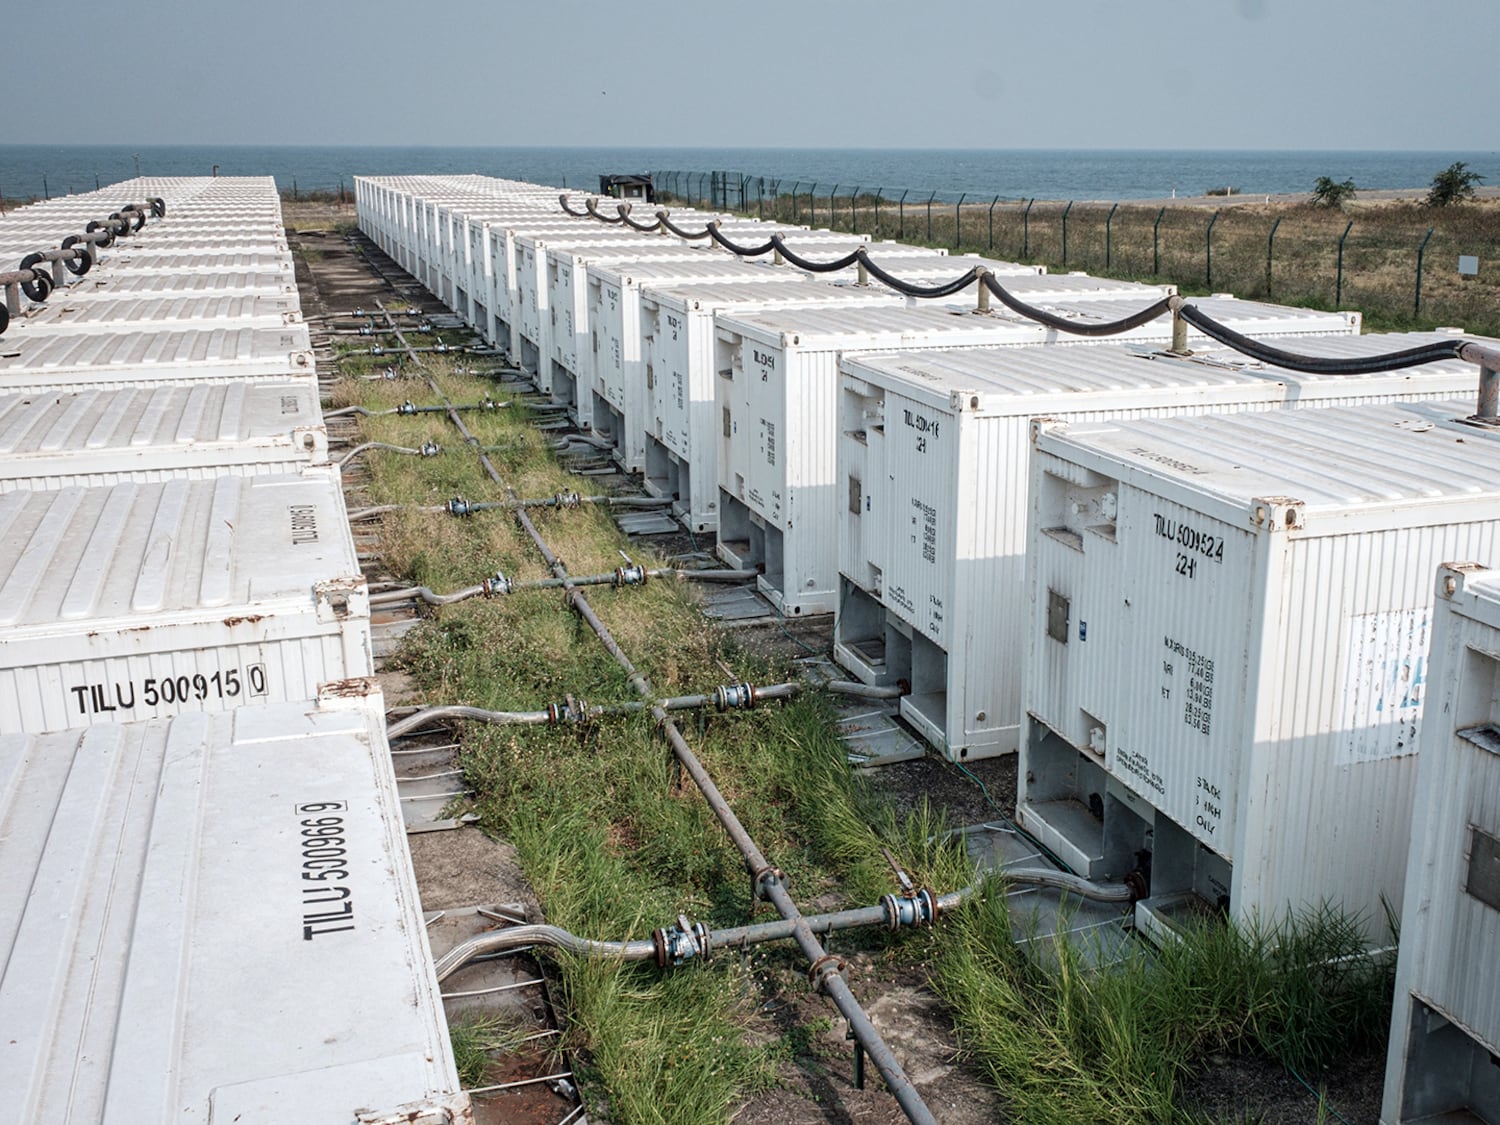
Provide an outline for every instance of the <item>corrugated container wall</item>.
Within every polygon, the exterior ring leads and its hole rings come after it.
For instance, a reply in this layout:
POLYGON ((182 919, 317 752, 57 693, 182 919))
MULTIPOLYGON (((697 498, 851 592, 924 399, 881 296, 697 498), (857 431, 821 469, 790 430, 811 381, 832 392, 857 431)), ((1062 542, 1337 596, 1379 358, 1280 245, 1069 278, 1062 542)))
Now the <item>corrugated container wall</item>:
POLYGON ((372 674, 367 591, 350 538, 337 470, 308 468, 299 473, 64 488, 52 491, 15 490, 0 496, 0 732, 37 732, 306 698, 323 683, 372 674))
POLYGON ((1500 574, 1475 564, 1452 563, 1438 572, 1425 717, 1419 739, 1420 757, 1382 1116, 1385 1125, 1440 1121, 1500 1121, 1500 959, 1500 574))
MULTIPOLYGON (((872 684, 909 683, 911 691, 901 702, 902 712, 933 746, 955 760, 1016 751, 1022 726, 1021 685, 1028 635, 1024 596, 1030 420, 1036 416, 1078 422, 1455 397, 1477 386, 1476 368, 1457 359, 1384 375, 1313 377, 1264 365, 1222 348, 1197 349, 1189 356, 1102 344, 1086 348, 1029 347, 846 357, 842 362, 837 491, 849 501, 838 506, 840 588, 835 626, 834 657, 859 679, 872 684)), ((1378 334, 1321 339, 1299 350, 1344 357, 1392 352, 1451 337, 1378 334)))
POLYGON ((1401 903, 1433 606, 1432 575, 1445 559, 1494 557, 1500 546, 1500 435, 1464 422, 1475 406, 1468 400, 1070 426, 1037 422, 1032 471, 1029 572, 1030 650, 1023 700, 1030 720, 1019 767, 1019 821, 1072 868, 1091 877, 1138 875, 1152 896, 1136 905, 1136 922, 1148 932, 1168 932, 1178 912, 1218 906, 1238 921, 1269 920, 1327 902, 1355 919, 1375 942, 1384 940, 1384 903, 1401 903))

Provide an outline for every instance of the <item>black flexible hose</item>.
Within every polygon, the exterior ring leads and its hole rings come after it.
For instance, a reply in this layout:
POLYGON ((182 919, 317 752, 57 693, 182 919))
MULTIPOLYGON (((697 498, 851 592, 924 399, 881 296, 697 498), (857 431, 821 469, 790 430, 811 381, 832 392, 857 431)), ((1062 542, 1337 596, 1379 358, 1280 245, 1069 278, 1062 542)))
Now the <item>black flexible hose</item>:
POLYGON ((1255 340, 1221 324, 1193 305, 1183 305, 1180 310, 1182 318, 1214 340, 1262 362, 1305 373, 1339 375, 1355 375, 1385 372, 1453 358, 1462 358, 1459 351, 1467 341, 1458 338, 1380 355, 1360 357, 1315 357, 1289 351, 1255 340))
POLYGON ((842 258, 826 262, 816 262, 802 257, 789 249, 780 235, 773 235, 771 241, 785 260, 798 268, 815 273, 834 272, 848 268, 861 260, 863 249, 858 247, 842 258))
MULTIPOLYGON (((777 250, 778 236, 773 235, 767 242, 758 247, 742 247, 733 242, 720 232, 717 223, 712 223, 707 227, 705 233, 721 246, 738 256, 747 257, 758 257, 777 250)), ((663 217, 662 222, 667 225, 669 230, 678 233, 663 217)))
MULTIPOLYGON (((76 276, 81 276, 87 274, 95 263, 95 253, 91 245, 85 244, 79 246, 78 257, 63 260, 65 267, 76 276)), ((75 234, 66 236, 61 243, 61 248, 65 250, 70 249, 83 242, 83 237, 75 234)))
POLYGON ((658 211, 657 216, 660 223, 671 233, 684 240, 693 241, 706 238, 714 233, 714 227, 712 223, 700 233, 691 233, 673 224, 668 217, 666 211, 658 211))
POLYGON ((661 220, 648 224, 640 223, 630 217, 628 205, 621 203, 620 208, 620 217, 622 222, 638 232, 645 233, 654 233, 662 228, 661 220))
POLYGON ((1105 337, 1125 332, 1149 322, 1171 311, 1172 297, 1165 297, 1129 316, 1105 323, 1081 323, 1050 313, 1021 301, 1007 290, 992 274, 986 273, 981 281, 1000 302, 1023 317, 1070 334, 1091 337, 1105 337))
POLYGON ((973 267, 964 274, 950 282, 932 286, 917 285, 898 278, 883 270, 861 251, 862 256, 861 261, 870 274, 889 287, 906 296, 928 299, 935 299, 954 295, 964 290, 984 272, 980 266, 973 267))
POLYGON ((569 206, 567 194, 559 195, 560 206, 564 212, 573 217, 583 218, 588 216, 588 212, 583 212, 575 211, 569 206))
POLYGON ((617 225, 623 222, 623 217, 611 218, 598 212, 596 204, 596 200, 591 197, 586 200, 585 206, 588 214, 598 220, 607 224, 617 225))

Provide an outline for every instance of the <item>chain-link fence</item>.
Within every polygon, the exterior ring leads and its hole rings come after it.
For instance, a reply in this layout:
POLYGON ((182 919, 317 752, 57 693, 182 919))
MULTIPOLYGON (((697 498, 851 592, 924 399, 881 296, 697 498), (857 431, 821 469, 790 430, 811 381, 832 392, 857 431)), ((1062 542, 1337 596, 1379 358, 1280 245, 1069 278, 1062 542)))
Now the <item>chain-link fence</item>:
POLYGON ((1223 292, 1288 304, 1362 310, 1373 327, 1399 328, 1457 325, 1477 334, 1500 335, 1500 205, 1480 203, 1433 208, 1417 203, 1358 203, 1346 210, 1288 203, 1252 204, 1227 198, 1223 206, 1009 200, 894 188, 791 181, 731 172, 654 172, 658 199, 885 238, 1111 276, 1166 281, 1188 292, 1223 292))

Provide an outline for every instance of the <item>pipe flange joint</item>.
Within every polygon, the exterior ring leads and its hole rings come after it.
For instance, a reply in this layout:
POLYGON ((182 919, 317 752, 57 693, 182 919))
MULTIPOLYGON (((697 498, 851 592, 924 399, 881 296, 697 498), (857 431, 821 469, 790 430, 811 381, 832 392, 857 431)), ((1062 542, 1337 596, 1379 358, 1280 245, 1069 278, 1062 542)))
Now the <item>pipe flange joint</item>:
POLYGON ((585 725, 590 721, 590 710, 586 702, 569 694, 559 703, 552 703, 548 705, 547 711, 550 724, 555 726, 564 724, 585 725))
POLYGON ((360 336, 375 336, 375 331, 373 326, 360 326, 357 331, 360 336))
POLYGON ((569 492, 557 492, 552 499, 553 506, 557 508, 576 508, 580 506, 581 496, 575 491, 569 492))
POLYGON ((630 565, 616 568, 614 574, 614 586, 644 585, 648 579, 645 568, 637 564, 630 565))
POLYGON ((396 408, 396 414, 406 416, 415 416, 418 412, 418 408, 414 402, 408 399, 396 408))
POLYGON ((451 515, 463 517, 471 515, 475 510, 474 505, 461 497, 455 496, 446 502, 445 508, 451 515))
POLYGON ((368 350, 367 354, 378 357, 386 354, 386 350, 382 346, 377 344, 378 345, 372 345, 368 350))
POLYGON ((752 872, 751 877, 751 887, 753 899, 764 901, 769 898, 769 887, 773 884, 780 884, 784 882, 784 874, 782 870, 774 866, 767 865, 752 872))
POLYGON ((498 404, 488 394, 478 404, 481 410, 492 411, 496 409, 498 404))
POLYGON ((938 901, 931 891, 923 888, 906 895, 886 894, 879 900, 887 927, 893 931, 903 928, 934 925, 939 913, 938 901))
POLYGON ((829 976, 842 973, 845 967, 845 961, 836 955, 830 954, 825 954, 812 963, 808 970, 809 983, 817 992, 826 992, 826 981, 829 976))
POLYGON ((430 333, 436 330, 430 322, 422 321, 417 324, 412 331, 419 333, 430 333))
POLYGON ((1130 889, 1130 902, 1136 902, 1148 897, 1150 893, 1149 888, 1145 874, 1139 870, 1133 870, 1125 876, 1123 882, 1130 889))
POLYGON ((451 348, 447 343, 439 342, 431 349, 438 354, 446 354, 450 351, 458 349, 455 348, 451 348))
POLYGON ((442 447, 435 441, 429 439, 420 446, 418 452, 421 457, 426 458, 435 457, 441 453, 442 447))
POLYGON ((756 701, 755 688, 748 681, 717 686, 712 694, 716 709, 721 712, 732 710, 754 708, 756 701))
POLYGON ((702 923, 693 924, 684 916, 679 916, 677 925, 655 929, 652 936, 657 965, 662 969, 679 967, 693 959, 706 960, 710 949, 708 930, 702 923))
POLYGON ((498 570, 493 576, 485 579, 481 583, 481 589, 484 597, 488 598, 496 596, 508 595, 513 592, 513 582, 502 571, 498 570))

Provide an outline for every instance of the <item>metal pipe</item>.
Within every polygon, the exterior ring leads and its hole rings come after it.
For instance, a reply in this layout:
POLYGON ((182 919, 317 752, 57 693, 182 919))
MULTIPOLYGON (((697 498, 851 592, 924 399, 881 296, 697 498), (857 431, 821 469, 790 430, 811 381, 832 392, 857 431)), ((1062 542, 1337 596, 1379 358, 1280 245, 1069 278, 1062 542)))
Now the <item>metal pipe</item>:
MULTIPOLYGON (((683 768, 693 777, 709 806, 745 860, 756 897, 769 897, 783 917, 798 926, 798 943, 811 960, 813 976, 850 1022, 851 1030, 877 1066, 910 1121, 923 1125, 936 1121, 911 1085, 900 1065, 868 1019, 780 882, 780 872, 768 863, 664 708, 654 703, 649 709, 683 768)), ((636 693, 649 701, 654 695, 648 678, 636 668, 581 592, 568 578, 567 568, 546 543, 524 507, 516 507, 516 519, 556 578, 563 579, 568 601, 627 676, 627 681, 636 693)), ((482 451, 479 458, 491 479, 514 495, 482 451)), ((477 445, 456 410, 448 414, 465 439, 477 445)), ((442 395, 434 379, 428 379, 436 394, 442 395)))
POLYGON ((693 570, 669 568, 646 569, 632 566, 597 575, 558 577, 516 582, 499 573, 479 584, 461 588, 448 594, 438 594, 426 586, 408 587, 371 594, 368 602, 373 607, 418 599, 438 607, 481 596, 504 595, 525 590, 554 589, 565 588, 568 582, 579 586, 602 585, 618 586, 643 584, 648 579, 670 579, 730 582, 751 582, 759 576, 755 570, 693 570))
POLYGON ((382 442, 368 442, 357 446, 337 461, 337 465, 342 468, 358 455, 367 451, 375 449, 411 455, 426 457, 434 456, 441 452, 441 447, 432 442, 428 442, 418 448, 410 448, 382 442))

